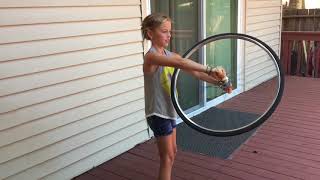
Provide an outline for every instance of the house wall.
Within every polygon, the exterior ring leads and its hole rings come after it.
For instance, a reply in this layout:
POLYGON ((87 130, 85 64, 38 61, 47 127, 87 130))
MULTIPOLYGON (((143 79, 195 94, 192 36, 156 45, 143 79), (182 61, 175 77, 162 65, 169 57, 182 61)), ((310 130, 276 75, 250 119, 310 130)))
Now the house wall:
POLYGON ((143 44, 140 30, 141 18, 141 5, 140 0, 128 0, 124 1, 112 0, 54 0, 30 0, 26 1, 12 0, 2 0, 0 4, 0 173, 0 179, 68 179, 80 174, 128 150, 138 143, 149 139, 147 125, 144 116, 144 98, 142 65, 143 61, 143 44))
MULTIPOLYGON (((279 55, 280 51, 281 35, 281 11, 282 5, 281 0, 247 0, 246 5, 246 34, 256 37, 266 43, 279 55)), ((261 48, 257 48, 251 43, 246 43, 245 48, 245 90, 248 90, 261 83, 273 77, 277 74, 274 64, 273 65, 269 59, 268 61, 269 56, 261 48)))

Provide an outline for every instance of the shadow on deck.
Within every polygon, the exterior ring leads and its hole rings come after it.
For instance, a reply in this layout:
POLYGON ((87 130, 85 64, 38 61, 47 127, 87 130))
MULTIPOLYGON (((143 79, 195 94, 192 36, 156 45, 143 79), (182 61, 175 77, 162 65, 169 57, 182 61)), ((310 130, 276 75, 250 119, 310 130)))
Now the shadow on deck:
MULTIPOLYGON (((241 179, 246 180, 278 179, 276 180, 297 179, 316 180, 320 179, 320 119, 319 115, 320 111, 320 79, 296 77, 289 75, 286 79, 285 91, 281 102, 274 114, 257 131, 254 135, 249 138, 229 159, 223 160, 221 159, 179 150, 176 159, 172 175, 172 179, 179 180, 208 180, 212 179, 225 180, 241 179)), ((99 180, 103 179, 112 180, 149 180, 156 179, 159 163, 156 147, 153 139, 135 147, 127 152, 75 178, 77 180, 99 180)))

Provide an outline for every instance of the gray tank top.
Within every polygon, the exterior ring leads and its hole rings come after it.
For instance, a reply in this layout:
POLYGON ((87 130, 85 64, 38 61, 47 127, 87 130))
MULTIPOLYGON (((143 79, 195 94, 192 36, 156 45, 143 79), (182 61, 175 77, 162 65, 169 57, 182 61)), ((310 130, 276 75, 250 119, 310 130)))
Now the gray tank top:
MULTIPOLYGON (((173 67, 158 66, 157 70, 153 73, 145 73, 144 76, 145 99, 145 112, 147 117, 154 115, 164 118, 169 119, 176 120, 177 114, 173 106, 170 95, 171 79, 174 69, 173 67)), ((172 56, 171 52, 165 49, 165 56, 172 56)), ((152 46, 149 51, 156 53, 156 49, 152 46)))

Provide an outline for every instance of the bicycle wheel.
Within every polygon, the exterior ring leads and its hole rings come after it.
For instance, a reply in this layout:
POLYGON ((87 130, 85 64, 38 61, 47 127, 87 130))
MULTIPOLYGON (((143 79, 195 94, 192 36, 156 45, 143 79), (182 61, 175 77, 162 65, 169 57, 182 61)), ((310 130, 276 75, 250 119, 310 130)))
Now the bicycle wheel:
POLYGON ((221 66, 225 69, 234 89, 231 94, 227 94, 218 86, 210 84, 192 77, 189 72, 185 72, 176 68, 173 74, 171 84, 171 99, 176 110, 181 119, 190 127, 202 133, 213 136, 232 136, 247 132, 257 127, 267 120, 275 110, 281 99, 284 88, 284 74, 280 65, 279 58, 272 48, 262 41, 254 37, 248 35, 235 33, 225 33, 209 37, 197 43, 182 56, 185 58, 202 58, 204 63, 213 66, 221 66))

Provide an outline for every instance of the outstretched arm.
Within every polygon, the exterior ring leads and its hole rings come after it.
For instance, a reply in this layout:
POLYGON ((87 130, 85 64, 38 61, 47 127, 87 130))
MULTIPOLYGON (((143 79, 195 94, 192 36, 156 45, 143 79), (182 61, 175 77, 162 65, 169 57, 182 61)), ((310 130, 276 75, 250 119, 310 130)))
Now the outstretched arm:
POLYGON ((188 70, 200 72, 206 72, 206 66, 204 66, 193 61, 189 59, 184 59, 180 56, 176 55, 170 56, 163 56, 156 53, 147 53, 145 57, 145 64, 148 65, 156 65, 173 67, 185 70, 188 70))
POLYGON ((225 75, 224 70, 220 72, 216 69, 211 72, 212 69, 208 69, 207 66, 197 63, 189 59, 183 58, 180 55, 176 54, 172 55, 174 56, 163 56, 156 53, 147 53, 145 57, 145 66, 154 66, 156 65, 173 67, 181 69, 190 72, 195 75, 199 75, 198 78, 205 78, 209 81, 212 82, 215 80, 220 81, 224 79, 225 75))
MULTIPOLYGON (((205 73, 193 71, 186 71, 186 72, 203 81, 205 81, 211 84, 217 85, 217 86, 221 85, 219 83, 220 81, 212 77, 205 73)), ((228 86, 222 89, 224 90, 224 91, 230 94, 232 91, 232 86, 228 86)))
MULTIPOLYGON (((219 77, 219 79, 215 78, 211 76, 210 76, 206 73, 190 70, 186 70, 186 72, 203 81, 205 81, 211 84, 217 85, 217 87, 222 79, 226 78, 226 73, 224 69, 222 68, 218 68, 212 73, 216 73, 215 77, 219 77)), ((232 91, 232 86, 222 89, 228 93, 231 93, 232 91)), ((174 56, 180 57, 180 55, 174 53, 174 56)))
MULTIPOLYGON (((163 56, 156 53, 148 53, 145 57, 144 66, 147 67, 158 66, 158 65, 162 66, 166 66, 178 68, 184 70, 190 74, 201 80, 205 81, 209 83, 217 85, 226 78, 226 74, 224 69, 220 68, 208 69, 207 66, 197 63, 189 59, 183 58, 179 55, 174 53, 174 55, 172 56, 163 56)), ((224 89, 227 93, 231 93, 232 91, 232 87, 227 87, 229 88, 224 88, 224 89)))

